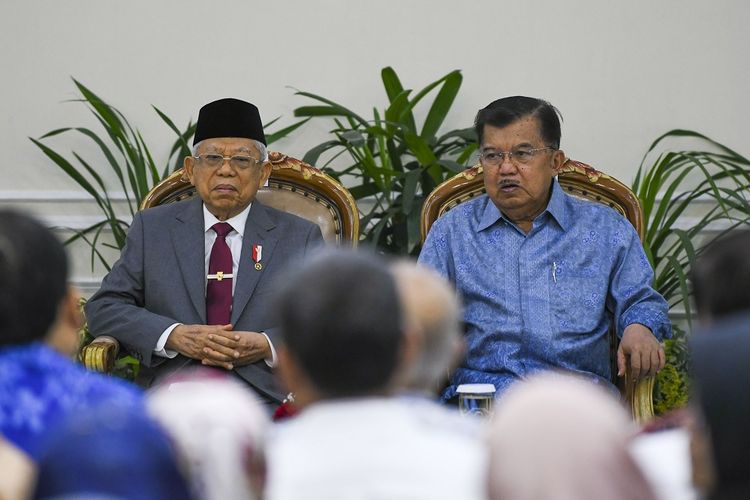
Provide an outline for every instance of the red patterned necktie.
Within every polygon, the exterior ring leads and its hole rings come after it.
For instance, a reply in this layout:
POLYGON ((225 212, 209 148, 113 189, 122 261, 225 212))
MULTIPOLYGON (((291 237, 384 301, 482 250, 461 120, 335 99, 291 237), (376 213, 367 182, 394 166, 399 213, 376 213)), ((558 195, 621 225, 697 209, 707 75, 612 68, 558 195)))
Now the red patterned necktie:
POLYGON ((211 226, 217 236, 212 248, 209 261, 209 274, 206 295, 206 311, 207 325, 219 325, 228 324, 230 320, 232 301, 232 282, 233 264, 231 251, 224 238, 234 229, 229 223, 220 222, 211 226))

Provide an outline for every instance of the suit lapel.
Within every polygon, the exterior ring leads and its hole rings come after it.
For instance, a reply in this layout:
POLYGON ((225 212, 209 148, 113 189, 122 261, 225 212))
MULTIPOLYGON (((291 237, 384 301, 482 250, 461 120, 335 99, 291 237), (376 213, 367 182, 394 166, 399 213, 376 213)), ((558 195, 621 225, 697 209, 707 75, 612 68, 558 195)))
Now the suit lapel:
POLYGON ((171 236, 177 261, 181 272, 183 281, 192 303, 204 324, 206 320, 205 291, 205 236, 202 200, 197 197, 187 203, 184 211, 177 215, 176 222, 171 229, 171 236))
POLYGON ((231 319, 232 324, 236 324, 264 273, 266 273, 276 245, 278 240, 270 234, 271 230, 275 227, 275 223, 271 220, 265 207, 256 200, 252 203, 246 224, 242 242, 242 249, 238 269, 238 279, 235 286, 231 319), (262 252, 261 269, 257 271, 253 257, 253 245, 262 245, 262 252))

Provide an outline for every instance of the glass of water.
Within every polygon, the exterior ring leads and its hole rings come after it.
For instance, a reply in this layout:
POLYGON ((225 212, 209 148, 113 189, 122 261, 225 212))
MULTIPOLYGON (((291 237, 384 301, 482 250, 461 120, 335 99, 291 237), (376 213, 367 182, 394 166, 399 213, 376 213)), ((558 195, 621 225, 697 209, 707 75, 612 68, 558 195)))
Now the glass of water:
POLYGON ((491 413, 494 396, 496 390, 493 384, 462 384, 457 387, 459 410, 462 415, 472 415, 487 416, 491 413))

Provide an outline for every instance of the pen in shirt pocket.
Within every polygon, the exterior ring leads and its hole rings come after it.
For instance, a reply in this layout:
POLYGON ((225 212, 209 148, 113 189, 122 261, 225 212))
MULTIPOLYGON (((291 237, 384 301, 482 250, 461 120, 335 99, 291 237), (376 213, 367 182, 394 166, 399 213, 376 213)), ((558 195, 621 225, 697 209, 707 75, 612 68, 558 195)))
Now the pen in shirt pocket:
POLYGON ((557 281, 556 275, 557 273, 557 266, 556 262, 553 261, 552 266, 552 275, 553 281, 556 285, 557 281))

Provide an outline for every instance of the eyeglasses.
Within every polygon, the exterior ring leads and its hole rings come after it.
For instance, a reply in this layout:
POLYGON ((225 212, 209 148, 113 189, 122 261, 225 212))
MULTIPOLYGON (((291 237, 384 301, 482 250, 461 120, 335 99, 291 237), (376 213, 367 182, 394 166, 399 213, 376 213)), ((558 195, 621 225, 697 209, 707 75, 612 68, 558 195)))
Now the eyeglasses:
POLYGON ((526 164, 530 162, 537 153, 548 150, 554 150, 557 148, 549 147, 544 147, 535 149, 521 148, 507 152, 490 150, 484 151, 480 153, 480 161, 483 166, 488 166, 495 167, 503 164, 507 155, 508 159, 516 164, 526 164))
POLYGON ((246 155, 241 155, 225 156, 217 154, 202 154, 204 155, 195 156, 193 157, 203 165, 210 168, 218 168, 223 165, 224 161, 228 161, 230 165, 237 170, 247 170, 261 163, 261 161, 246 155))

